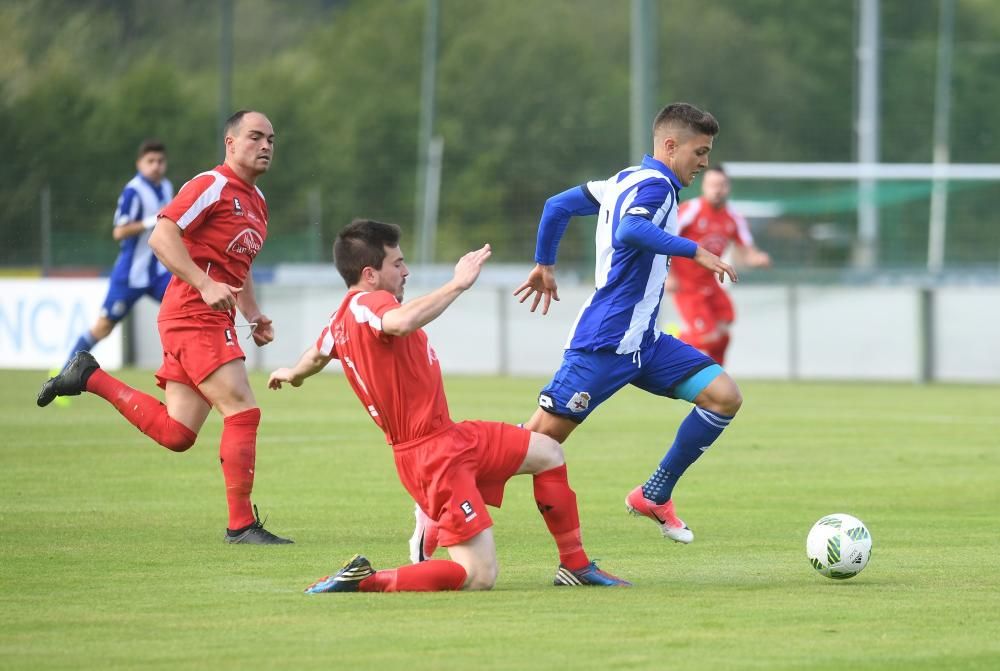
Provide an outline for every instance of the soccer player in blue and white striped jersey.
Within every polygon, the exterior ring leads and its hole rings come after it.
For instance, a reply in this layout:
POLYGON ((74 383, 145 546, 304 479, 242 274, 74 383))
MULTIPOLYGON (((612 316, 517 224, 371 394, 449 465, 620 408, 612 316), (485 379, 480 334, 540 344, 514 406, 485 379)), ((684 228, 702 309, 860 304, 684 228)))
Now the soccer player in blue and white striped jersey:
POLYGON ((694 534, 676 514, 672 496, 674 485, 687 469, 715 441, 737 413, 743 399, 736 384, 712 359, 685 343, 659 331, 657 316, 671 256, 685 256, 724 279, 737 280, 733 268, 694 242, 678 236, 677 204, 679 191, 705 168, 720 126, 712 115, 684 102, 661 109, 653 124, 654 153, 637 166, 626 168, 606 180, 588 182, 552 197, 546 202, 539 225, 534 268, 525 283, 515 291, 522 303, 532 296, 531 312, 543 301, 542 314, 546 314, 552 299, 559 300, 554 271, 558 244, 571 217, 597 214, 595 291, 583 305, 566 342, 562 366, 538 397, 539 408, 524 428, 550 436, 561 443, 599 405, 628 383, 659 396, 684 399, 695 406, 679 427, 674 442, 648 480, 627 495, 627 510, 653 519, 667 538, 689 544, 694 534))
POLYGON ((149 139, 140 144, 136 162, 137 173, 125 186, 119 198, 114 217, 112 236, 120 245, 120 251, 110 275, 109 289, 97 321, 91 329, 82 333, 70 352, 70 359, 77 351, 88 351, 111 333, 117 323, 125 317, 139 298, 146 295, 160 302, 172 276, 154 254, 148 244, 149 237, 157 221, 157 214, 173 197, 173 186, 165 176, 167 165, 165 144, 157 140, 149 139))

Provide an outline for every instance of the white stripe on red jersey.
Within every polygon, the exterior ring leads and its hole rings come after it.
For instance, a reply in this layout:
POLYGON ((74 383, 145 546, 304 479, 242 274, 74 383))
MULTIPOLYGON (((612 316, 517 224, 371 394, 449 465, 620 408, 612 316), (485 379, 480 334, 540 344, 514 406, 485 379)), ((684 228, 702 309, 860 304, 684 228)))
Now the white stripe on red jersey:
MULTIPOLYGON (((182 232, 182 240, 192 260, 214 280, 235 287, 242 287, 246 281, 253 260, 262 248, 267 235, 268 210, 260 190, 244 181, 224 164, 199 175, 185 184, 174 199, 160 212, 160 216, 176 223, 182 232)), ((187 317, 212 311, 195 288, 175 277, 166 291, 159 314, 160 321, 187 317)))
POLYGON ((744 217, 727 204, 724 208, 736 225, 737 242, 745 246, 753 244, 753 238, 748 223, 744 217))
POLYGON ((225 176, 213 170, 201 173, 184 185, 182 190, 191 185, 191 188, 197 188, 201 186, 200 182, 205 182, 210 177, 212 181, 196 200, 174 221, 181 229, 185 229, 208 209, 212 205, 220 200, 222 191, 228 180, 225 176))

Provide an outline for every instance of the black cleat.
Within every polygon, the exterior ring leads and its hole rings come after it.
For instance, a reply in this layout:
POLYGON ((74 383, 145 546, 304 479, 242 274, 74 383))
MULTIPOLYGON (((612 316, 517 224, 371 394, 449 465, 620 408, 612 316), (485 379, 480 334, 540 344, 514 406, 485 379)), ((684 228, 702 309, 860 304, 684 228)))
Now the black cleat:
POLYGON ((256 506, 254 506, 254 511, 255 521, 250 525, 241 529, 234 530, 226 529, 225 542, 232 544, 259 544, 263 545, 276 544, 294 544, 293 540, 280 537, 264 529, 264 524, 259 517, 256 506))
POLYGON ((42 407, 48 406, 57 396, 74 396, 79 395, 86 390, 86 383, 92 373, 100 367, 95 358, 87 351, 79 351, 74 356, 60 373, 46 381, 42 386, 37 397, 37 406, 42 407))

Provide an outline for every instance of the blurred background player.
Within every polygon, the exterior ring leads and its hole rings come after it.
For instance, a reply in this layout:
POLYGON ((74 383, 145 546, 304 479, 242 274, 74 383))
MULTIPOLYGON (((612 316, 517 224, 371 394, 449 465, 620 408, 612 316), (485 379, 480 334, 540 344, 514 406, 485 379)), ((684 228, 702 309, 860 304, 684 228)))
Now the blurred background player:
POLYGON ((726 276, 736 282, 735 270, 710 251, 678 235, 676 204, 679 191, 705 168, 720 126, 712 115, 684 102, 663 107, 653 122, 653 156, 646 155, 639 166, 626 168, 606 180, 589 182, 551 197, 546 202, 539 225, 534 268, 516 292, 522 303, 532 296, 531 312, 543 301, 543 316, 558 294, 554 271, 558 245, 571 216, 597 214, 595 290, 580 310, 566 343, 562 365, 537 399, 539 407, 525 426, 561 442, 602 403, 628 383, 656 395, 687 400, 695 406, 678 428, 674 442, 648 480, 625 497, 628 511, 656 521, 664 536, 678 542, 691 543, 694 534, 676 514, 671 492, 680 477, 715 441, 732 420, 743 402, 738 386, 717 363, 688 344, 660 332, 656 324, 670 257, 687 257, 721 280, 726 276))
MULTIPOLYGON (((672 260, 665 290, 673 293, 676 308, 684 323, 681 339, 709 355, 720 365, 724 364, 725 353, 730 341, 730 328, 734 318, 734 309, 727 292, 713 273, 687 258, 677 257, 672 260)), ((750 267, 769 267, 771 263, 769 255, 755 247, 747 221, 729 205, 730 182, 722 167, 712 166, 702 176, 701 197, 682 203, 679 208, 679 235, 694 241, 717 256, 722 256, 731 242, 735 244, 740 260, 750 267)))
POLYGON ((483 590, 493 588, 498 571, 492 521, 485 505, 500 507, 506 482, 516 474, 533 474, 535 501, 558 548, 560 560, 554 585, 627 586, 626 582, 600 570, 583 551, 575 493, 569 486, 561 445, 546 436, 499 422, 469 421, 454 423, 449 414, 440 365, 422 327, 437 318, 466 290, 474 284, 491 253, 489 244, 460 258, 451 280, 431 293, 402 304, 408 270, 399 246, 400 228, 373 220, 356 220, 339 232, 334 247, 335 265, 349 288, 346 297, 315 344, 307 349, 293 368, 280 368, 271 373, 268 387, 279 390, 284 382, 297 387, 337 357, 352 388, 393 449, 399 479, 421 509, 437 523, 438 542, 448 550, 452 560, 429 560, 395 569, 374 571, 367 559, 357 554, 336 574, 317 581, 306 592, 483 590))
POLYGON ((172 275, 157 258, 147 242, 157 222, 157 214, 173 197, 172 183, 166 178, 167 158, 165 145, 157 139, 147 139, 140 145, 136 162, 137 173, 125 186, 118 200, 111 237, 120 243, 120 251, 110 275, 109 289, 97 321, 90 330, 81 334, 69 353, 70 359, 77 351, 89 351, 99 342, 107 337, 144 294, 160 302, 172 275))
POLYGON ((213 406, 224 417, 220 453, 229 510, 229 523, 224 538, 228 543, 263 544, 292 543, 265 530, 250 499, 254 478, 256 438, 261 414, 249 384, 243 353, 236 332, 235 314, 237 307, 249 323, 254 343, 261 347, 274 339, 273 327, 256 302, 251 266, 267 235, 268 208, 255 180, 270 168, 275 133, 269 119, 259 112, 240 110, 227 120, 224 131, 225 163, 192 178, 162 211, 149 245, 173 274, 157 317, 164 360, 156 375, 158 385, 165 389, 166 404, 127 385, 103 371, 89 352, 76 353, 62 373, 44 383, 37 398, 38 406, 48 405, 55 397, 91 392, 109 401, 131 424, 166 448, 179 453, 190 449, 213 406))

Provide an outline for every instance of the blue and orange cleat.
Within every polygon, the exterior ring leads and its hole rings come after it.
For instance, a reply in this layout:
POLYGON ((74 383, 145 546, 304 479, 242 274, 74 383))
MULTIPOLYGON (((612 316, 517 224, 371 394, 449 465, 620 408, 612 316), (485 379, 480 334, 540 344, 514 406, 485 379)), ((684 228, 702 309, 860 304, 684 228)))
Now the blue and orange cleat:
POLYGON ((357 592, 361 581, 375 574, 369 560, 360 554, 355 554, 334 576, 327 576, 315 582, 303 591, 308 594, 315 594, 333 592, 357 592))
POLYGON ((630 587, 632 583, 612 575, 598 568, 596 562, 592 562, 583 568, 575 571, 571 570, 560 564, 553 582, 554 586, 593 586, 616 587, 630 587))

